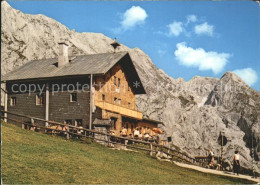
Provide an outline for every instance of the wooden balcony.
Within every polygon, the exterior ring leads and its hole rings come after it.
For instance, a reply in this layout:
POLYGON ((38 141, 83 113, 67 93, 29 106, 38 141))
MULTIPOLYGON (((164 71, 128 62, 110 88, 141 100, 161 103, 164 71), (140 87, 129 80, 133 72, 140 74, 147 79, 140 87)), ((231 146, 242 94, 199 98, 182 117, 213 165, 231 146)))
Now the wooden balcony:
POLYGON ((125 116, 133 118, 140 120, 144 117, 143 116, 142 112, 134 110, 118 105, 113 104, 103 101, 95 101, 95 106, 96 106, 102 109, 113 112, 118 113, 125 116))

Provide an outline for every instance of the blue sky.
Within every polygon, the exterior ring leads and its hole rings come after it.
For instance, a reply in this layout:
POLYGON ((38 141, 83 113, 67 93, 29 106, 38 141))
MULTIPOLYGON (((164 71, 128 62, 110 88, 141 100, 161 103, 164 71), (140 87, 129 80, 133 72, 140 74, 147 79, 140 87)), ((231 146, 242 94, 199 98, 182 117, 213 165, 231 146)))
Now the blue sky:
POLYGON ((60 22, 69 28, 74 29, 78 32, 95 32, 102 33, 111 38, 117 37, 118 41, 132 48, 139 47, 149 55, 156 66, 162 69, 169 75, 175 78, 182 77, 187 81, 196 75, 203 76, 207 76, 220 78, 226 71, 233 71, 241 77, 256 90, 260 91, 260 5, 250 1, 215 1, 209 2, 199 1, 195 2, 185 1, 164 1, 160 2, 156 1, 146 2, 130 1, 126 2, 120 1, 66 1, 8 1, 11 6, 25 13, 34 14, 43 14, 60 22))

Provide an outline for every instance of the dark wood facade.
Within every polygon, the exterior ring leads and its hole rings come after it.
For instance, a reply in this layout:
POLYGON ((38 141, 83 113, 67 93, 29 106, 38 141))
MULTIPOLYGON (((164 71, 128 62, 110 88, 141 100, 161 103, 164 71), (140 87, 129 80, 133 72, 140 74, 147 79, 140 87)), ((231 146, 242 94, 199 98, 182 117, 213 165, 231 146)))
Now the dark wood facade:
MULTIPOLYGON (((8 111, 31 116, 39 118, 45 119, 46 103, 46 88, 48 83, 49 89, 49 120, 61 122, 65 122, 65 120, 71 120, 71 123, 74 124, 76 120, 82 120, 82 126, 87 127, 89 123, 90 103, 90 93, 89 88, 90 82, 89 75, 84 77, 68 78, 59 79, 39 80, 23 82, 18 82, 6 83, 7 87, 8 95, 8 111), (25 88, 29 89, 29 84, 32 88, 32 86, 40 87, 35 90, 35 92, 24 92, 25 88), (41 104, 37 104, 37 96, 40 95, 43 97, 43 101, 41 104), (76 93, 76 101, 71 101, 71 94, 76 93), (12 98, 16 99, 15 105, 12 105, 12 98), (21 88, 22 92, 16 92, 19 91, 18 87, 24 87, 21 88), (72 86, 76 88, 79 83, 78 87, 73 90, 72 86), (63 85, 63 89, 61 88, 63 85)), ((15 116, 9 116, 15 119, 15 116)))

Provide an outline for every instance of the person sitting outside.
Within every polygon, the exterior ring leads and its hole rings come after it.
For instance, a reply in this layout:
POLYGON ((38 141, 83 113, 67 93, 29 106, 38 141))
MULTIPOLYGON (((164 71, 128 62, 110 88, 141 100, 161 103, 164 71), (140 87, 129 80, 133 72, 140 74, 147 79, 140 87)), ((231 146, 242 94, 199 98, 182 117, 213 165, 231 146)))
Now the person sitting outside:
POLYGON ((127 130, 124 126, 122 129, 122 136, 125 137, 127 136, 127 130))
POLYGON ((112 130, 110 132, 111 135, 115 136, 115 132, 116 131, 112 130))
POLYGON ((144 140, 147 141, 149 140, 150 135, 147 133, 145 133, 144 136, 144 140))
POLYGON ((80 129, 77 130, 77 134, 83 134, 84 131, 82 126, 79 126, 80 129))
POLYGON ((68 132, 69 130, 69 128, 66 124, 63 128, 63 132, 64 131, 68 132))
POLYGON ((137 139, 138 139, 140 133, 138 129, 137 128, 134 132, 134 138, 137 139))
POLYGON ((57 125, 56 129, 58 130, 62 130, 62 129, 61 125, 57 125))
POLYGON ((157 138, 155 134, 152 136, 152 142, 156 143, 157 138))
POLYGON ((62 131, 61 133, 62 129, 61 125, 57 125, 57 127, 56 128, 59 135, 62 135, 62 131))
POLYGON ((48 129, 48 133, 53 134, 54 134, 57 127, 58 126, 54 125, 51 124, 46 127, 50 128, 48 129))
POLYGON ((141 140, 142 140, 143 136, 141 132, 139 132, 138 139, 141 140))

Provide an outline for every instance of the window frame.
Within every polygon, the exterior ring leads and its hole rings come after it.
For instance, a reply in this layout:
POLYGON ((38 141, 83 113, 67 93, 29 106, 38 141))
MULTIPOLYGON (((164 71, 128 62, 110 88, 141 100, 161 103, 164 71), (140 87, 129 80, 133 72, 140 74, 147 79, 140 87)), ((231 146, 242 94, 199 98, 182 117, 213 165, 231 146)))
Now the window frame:
POLYGON ((114 104, 117 104, 117 100, 118 100, 115 96, 114 98, 114 104))
POLYGON ((120 89, 121 83, 121 81, 119 77, 118 80, 118 85, 117 85, 120 89))
POLYGON ((75 119, 74 124, 74 125, 78 127, 82 126, 83 128, 83 120, 81 119, 75 119), (79 122, 81 122, 81 125, 78 125, 79 122), (77 121, 77 126, 76 124, 77 121))
POLYGON ((15 106, 17 101, 17 98, 15 97, 10 97, 10 106, 15 106))
POLYGON ((77 102, 77 97, 77 93, 75 92, 71 93, 70 94, 70 102, 76 102, 77 102), (76 100, 74 101, 73 101, 73 95, 76 95, 74 98, 76 98, 76 100))
POLYGON ((72 119, 68 119, 64 120, 64 123, 70 125, 72 125, 72 119), (71 124, 68 123, 69 121, 70 123, 71 124))
POLYGON ((38 93, 37 95, 36 93, 36 106, 43 105, 44 105, 45 101, 44 103, 44 94, 42 93, 43 94, 38 93))
POLYGON ((115 87, 117 84, 116 81, 117 83, 117 78, 118 77, 114 76, 114 83, 115 87))

